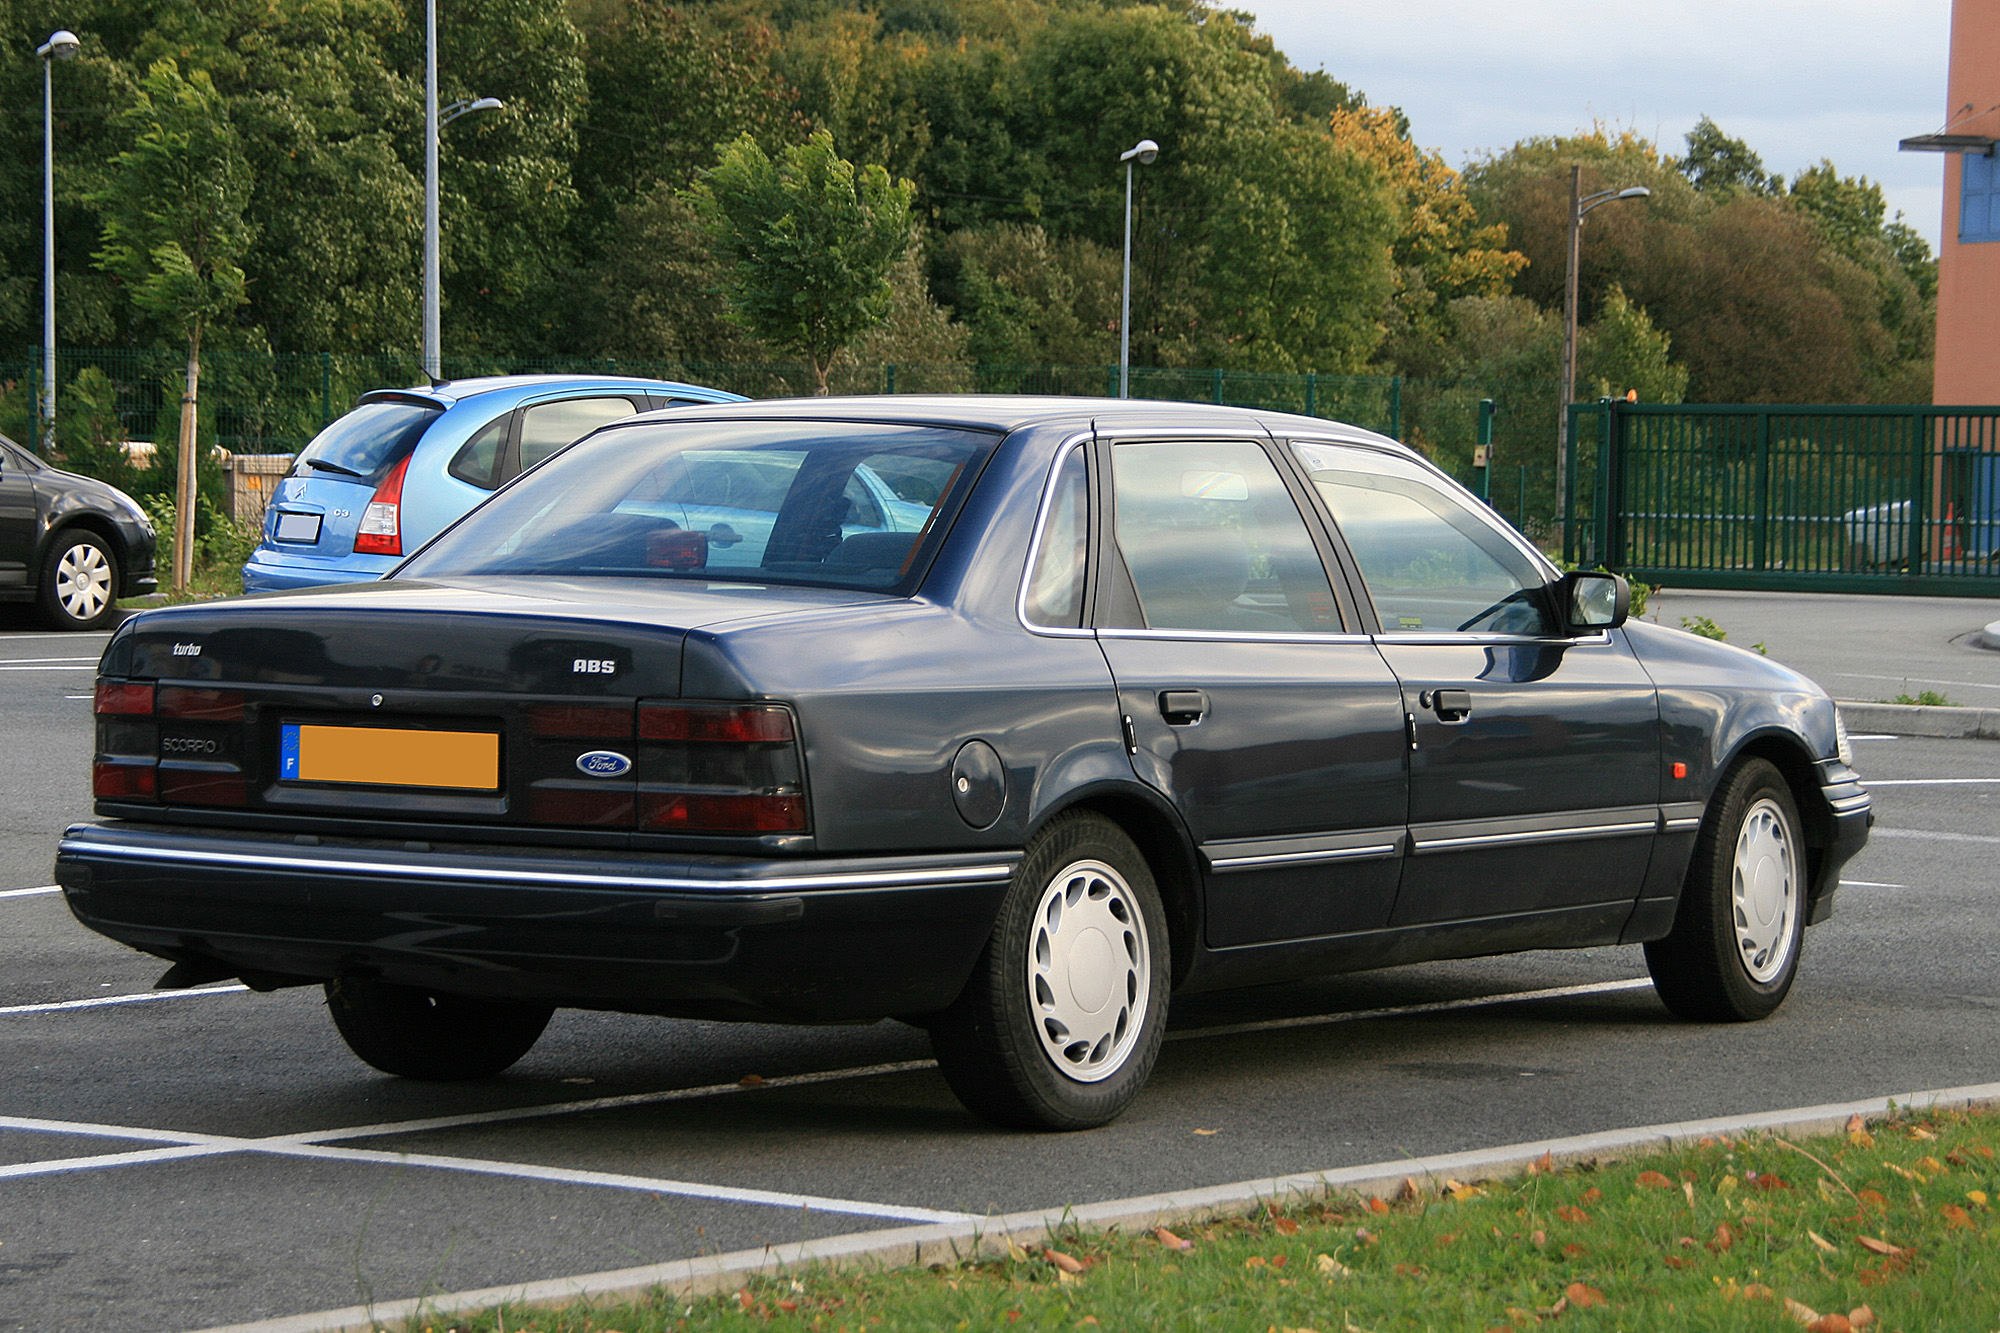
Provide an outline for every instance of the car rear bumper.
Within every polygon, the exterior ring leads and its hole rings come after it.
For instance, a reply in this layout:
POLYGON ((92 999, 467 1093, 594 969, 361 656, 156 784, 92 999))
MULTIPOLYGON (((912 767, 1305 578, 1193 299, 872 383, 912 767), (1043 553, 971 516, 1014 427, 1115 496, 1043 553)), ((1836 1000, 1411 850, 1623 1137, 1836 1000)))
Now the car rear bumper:
POLYGON ((349 973, 472 996, 705 1017, 849 1022, 936 1010, 956 997, 982 947, 1020 854, 1000 853, 797 861, 450 846, 431 851, 420 844, 223 834, 114 823, 74 825, 59 844, 55 875, 80 922, 132 947, 220 974, 309 982, 349 973))
POLYGON ((347 555, 336 560, 285 556, 275 553, 267 546, 259 546, 242 569, 244 592, 284 591, 377 580, 400 562, 400 557, 347 555))

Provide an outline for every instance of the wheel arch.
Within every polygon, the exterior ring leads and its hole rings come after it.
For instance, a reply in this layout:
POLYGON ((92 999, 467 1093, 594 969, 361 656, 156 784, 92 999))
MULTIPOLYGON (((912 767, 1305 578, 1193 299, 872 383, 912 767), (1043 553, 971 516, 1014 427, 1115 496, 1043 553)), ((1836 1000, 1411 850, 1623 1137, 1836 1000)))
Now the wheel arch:
POLYGON ((1801 822, 1807 857, 1807 888, 1809 903, 1816 900, 1832 886, 1821 884, 1824 858, 1836 839, 1835 820, 1820 786, 1817 762, 1796 734, 1775 728, 1758 731, 1741 742, 1718 770, 1718 789, 1722 777, 1750 758, 1761 758, 1775 766, 1791 792, 1801 822))
POLYGON ((46 572, 48 562, 55 558, 58 544, 62 534, 76 530, 83 530, 102 541, 118 564, 121 578, 132 561, 124 541, 114 524, 107 517, 85 510, 77 510, 51 516, 41 539, 39 556, 36 562, 37 577, 46 572))
POLYGON ((1172 983, 1177 986, 1190 969, 1201 934, 1202 906, 1201 879, 1192 841, 1174 809, 1153 790, 1134 783, 1105 782, 1078 789, 1039 813, 1029 833, 1030 838, 1055 819, 1077 811, 1093 812, 1112 821, 1132 840, 1152 872, 1168 922, 1172 983))

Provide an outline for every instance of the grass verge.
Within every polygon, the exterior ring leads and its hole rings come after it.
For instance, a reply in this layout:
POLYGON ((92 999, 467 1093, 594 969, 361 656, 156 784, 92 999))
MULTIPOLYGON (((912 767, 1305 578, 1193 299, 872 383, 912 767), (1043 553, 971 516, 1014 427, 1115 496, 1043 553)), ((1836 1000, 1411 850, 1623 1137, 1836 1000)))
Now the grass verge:
POLYGON ((1687 1149, 1589 1167, 1539 1168, 1512 1180, 1406 1182, 1396 1198, 1271 1201, 1253 1212, 1145 1233, 1060 1231, 1050 1246, 927 1269, 814 1268, 750 1280, 735 1294, 683 1298, 662 1290, 638 1304, 589 1303, 410 1321, 411 1333, 662 1333, 666 1330, 1136 1330, 1253 1330, 1257 1333, 1381 1333, 1391 1330, 1524 1330, 1550 1324, 1574 1330, 1976 1331, 2000 1328, 2000 1117, 1990 1112, 1896 1113, 1866 1125, 1856 1116, 1844 1135, 1794 1142, 1771 1136, 1707 1140, 1687 1149))

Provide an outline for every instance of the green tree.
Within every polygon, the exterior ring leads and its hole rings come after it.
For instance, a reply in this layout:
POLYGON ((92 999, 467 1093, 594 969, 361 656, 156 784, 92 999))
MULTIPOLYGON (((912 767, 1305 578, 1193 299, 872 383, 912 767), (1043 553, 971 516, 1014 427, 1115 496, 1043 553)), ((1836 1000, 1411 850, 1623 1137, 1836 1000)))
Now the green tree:
POLYGON ((155 61, 118 120, 134 135, 131 146, 112 160, 109 187, 95 200, 104 218, 104 244, 97 255, 100 266, 129 283, 134 303, 187 344, 187 360, 178 449, 174 586, 183 586, 191 576, 196 458, 195 429, 203 332, 210 323, 242 306, 246 298, 242 261, 254 237, 243 216, 251 185, 250 171, 222 101, 206 71, 194 70, 184 77, 174 61, 155 61))
POLYGON ((1769 196, 1781 193, 1784 185, 1782 176, 1767 173, 1761 158, 1745 141, 1728 136, 1705 114, 1685 137, 1688 153, 1673 164, 1701 193, 1720 196, 1739 191, 1769 196))
POLYGON ((730 262, 727 292, 734 316, 762 341, 807 360, 819 394, 827 394, 827 369, 835 353, 887 317, 891 302, 890 270, 909 246, 913 233, 910 182, 893 180, 881 166, 856 167, 836 154, 831 134, 821 130, 774 161, 748 134, 738 139, 693 189, 693 198, 716 249, 730 262))

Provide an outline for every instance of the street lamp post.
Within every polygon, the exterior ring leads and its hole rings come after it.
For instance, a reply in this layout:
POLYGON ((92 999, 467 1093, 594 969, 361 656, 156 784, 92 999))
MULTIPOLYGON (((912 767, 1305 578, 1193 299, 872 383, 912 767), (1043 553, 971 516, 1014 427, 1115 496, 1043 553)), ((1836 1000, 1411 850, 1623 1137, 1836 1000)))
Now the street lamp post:
POLYGON ((1151 139, 1142 139, 1132 148, 1121 154, 1119 160, 1126 165, 1126 183, 1123 240, 1123 274, 1120 328, 1121 336, 1119 378, 1119 398, 1129 398, 1129 327, 1130 323, 1133 163, 1150 164, 1157 159, 1160 147, 1151 139))
POLYGON ((57 30, 36 52, 44 61, 44 99, 45 129, 43 362, 43 455, 51 455, 54 447, 56 388, 55 371, 55 266, 53 232, 53 153, 52 64, 55 59, 72 59, 78 51, 79 39, 68 30, 57 30))
POLYGON ((425 131, 425 213, 422 349, 423 370, 434 383, 441 378, 439 219, 439 131, 444 124, 468 113, 502 108, 503 102, 492 97, 458 101, 440 110, 438 103, 437 72, 436 0, 426 0, 425 131))
POLYGON ((1581 166, 1573 163, 1568 224, 1564 308, 1564 321, 1555 484, 1564 523, 1568 517, 1567 465, 1568 461, 1569 406, 1574 395, 1578 325, 1578 294, 1581 228, 1583 217, 1594 209, 1609 202, 1650 196, 1650 190, 1643 186, 1603 190, 1584 197, 1581 193, 1581 166))

